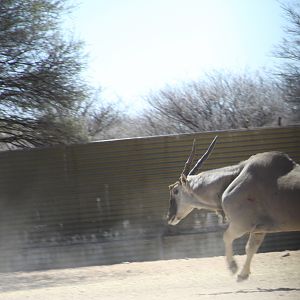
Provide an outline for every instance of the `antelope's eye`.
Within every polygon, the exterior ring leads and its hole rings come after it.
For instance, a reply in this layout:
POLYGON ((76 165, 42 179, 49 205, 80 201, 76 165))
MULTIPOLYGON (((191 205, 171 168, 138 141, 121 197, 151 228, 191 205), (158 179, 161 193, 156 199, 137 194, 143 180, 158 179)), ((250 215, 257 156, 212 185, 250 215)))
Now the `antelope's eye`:
POLYGON ((176 196, 178 193, 178 189, 174 189, 173 192, 176 196))

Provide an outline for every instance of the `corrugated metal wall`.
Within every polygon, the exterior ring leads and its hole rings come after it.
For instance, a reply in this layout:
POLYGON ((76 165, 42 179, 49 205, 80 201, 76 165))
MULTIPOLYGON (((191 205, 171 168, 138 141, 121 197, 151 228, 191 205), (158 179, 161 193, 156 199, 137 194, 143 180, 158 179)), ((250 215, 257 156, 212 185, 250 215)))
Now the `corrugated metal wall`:
MULTIPOLYGON (((199 155, 204 151, 214 136, 218 134, 218 142, 210 158, 202 169, 210 169, 237 163, 255 153, 272 150, 283 151, 290 155, 296 162, 300 163, 300 126, 203 133, 109 141, 63 147, 5 152, 0 153, 0 271, 64 267, 132 261, 213 255, 222 255, 224 250, 221 237, 222 228, 217 217, 212 214, 206 216, 198 212, 192 214, 175 228, 167 226, 165 220, 169 197, 168 185, 176 181, 190 152, 193 138, 197 137, 197 151, 199 155)), ((265 250, 299 248, 299 234, 281 234, 271 236, 265 243, 265 250)), ((241 248, 239 243, 236 248, 241 248)))

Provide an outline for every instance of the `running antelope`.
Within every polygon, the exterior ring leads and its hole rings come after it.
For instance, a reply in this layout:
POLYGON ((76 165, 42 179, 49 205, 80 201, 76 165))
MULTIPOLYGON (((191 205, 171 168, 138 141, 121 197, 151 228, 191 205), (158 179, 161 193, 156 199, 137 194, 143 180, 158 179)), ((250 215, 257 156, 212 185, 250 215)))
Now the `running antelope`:
POLYGON ((232 242, 246 233, 250 233, 246 248, 246 260, 238 277, 238 281, 244 280, 249 277, 251 260, 263 241, 266 233, 277 232, 300 231, 300 166, 285 154, 280 152, 268 152, 256 154, 236 165, 197 173, 202 164, 209 156, 214 147, 217 138, 216 136, 205 153, 192 168, 193 159, 195 154, 195 139, 193 144, 192 151, 177 182, 169 186, 170 194, 170 204, 168 214, 168 223, 175 226, 194 209, 204 209, 218 212, 225 215, 229 224, 223 236, 225 245, 226 259, 230 270, 235 273, 238 268, 233 256, 232 242))

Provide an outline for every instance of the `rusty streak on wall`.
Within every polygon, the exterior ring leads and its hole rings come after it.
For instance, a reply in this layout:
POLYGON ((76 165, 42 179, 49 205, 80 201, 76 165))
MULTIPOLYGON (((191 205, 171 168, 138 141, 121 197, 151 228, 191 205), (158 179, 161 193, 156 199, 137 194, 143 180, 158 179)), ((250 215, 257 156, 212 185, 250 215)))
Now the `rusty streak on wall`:
MULTIPOLYGON (((193 139, 197 137, 197 154, 201 155, 216 134, 220 137, 211 158, 204 165, 203 170, 221 167, 239 162, 258 152, 274 150, 285 152, 298 163, 300 162, 300 126, 212 132, 96 142, 82 145, 63 146, 51 148, 4 152, 0 153, 0 270, 31 269, 78 265, 120 262, 124 260, 140 260, 205 255, 200 246, 201 239, 206 239, 206 244, 212 241, 219 243, 221 232, 210 233, 216 237, 210 240, 203 235, 194 241, 196 232, 216 231, 216 218, 204 226, 201 222, 201 215, 194 213, 175 228, 169 229, 164 219, 168 204, 168 186, 177 179, 189 154, 193 139), (180 242, 190 240, 190 244, 185 246, 180 242), (70 252, 74 255, 64 255, 70 252)), ((208 249, 211 254, 221 254, 217 250, 208 249)))

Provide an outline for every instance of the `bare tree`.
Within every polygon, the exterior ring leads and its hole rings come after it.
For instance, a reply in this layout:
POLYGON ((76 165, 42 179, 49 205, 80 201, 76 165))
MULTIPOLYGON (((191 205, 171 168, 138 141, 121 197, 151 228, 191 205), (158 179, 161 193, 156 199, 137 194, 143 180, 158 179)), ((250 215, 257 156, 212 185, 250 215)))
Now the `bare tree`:
POLYGON ((90 140, 99 140, 117 138, 123 137, 116 132, 115 133, 115 128, 119 128, 122 119, 124 114, 112 104, 108 104, 104 105, 104 104, 97 108, 92 101, 91 105, 86 107, 82 114, 82 117, 85 128, 90 140))
POLYGON ((149 110, 145 111, 142 118, 144 124, 143 129, 149 134, 164 134, 226 129, 239 128, 258 127, 270 125, 276 123, 280 116, 284 121, 289 116, 289 109, 282 99, 282 92, 275 81, 264 77, 260 73, 236 75, 215 72, 207 76, 204 80, 189 82, 176 87, 167 87, 157 92, 150 95, 146 98, 151 107, 149 110))
POLYGON ((288 24, 285 28, 285 36, 274 52, 275 57, 279 58, 280 62, 277 73, 280 75, 287 99, 287 101, 291 104, 293 112, 294 120, 300 122, 300 5, 299 1, 294 1, 287 4, 282 4, 282 8, 288 24))

